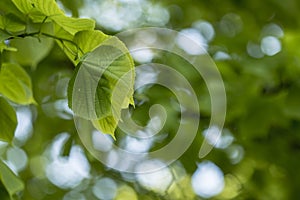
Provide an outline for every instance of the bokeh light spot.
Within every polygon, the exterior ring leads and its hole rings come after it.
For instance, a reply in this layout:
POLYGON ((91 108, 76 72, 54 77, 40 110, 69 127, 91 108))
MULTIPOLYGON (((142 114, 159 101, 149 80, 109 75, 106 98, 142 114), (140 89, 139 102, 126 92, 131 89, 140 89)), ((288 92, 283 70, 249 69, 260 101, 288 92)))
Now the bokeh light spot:
POLYGON ((268 37, 264 37, 261 42, 261 49, 263 53, 269 56, 272 56, 280 52, 281 50, 281 43, 276 37, 272 36, 266 36, 268 37))
POLYGON ((194 173, 192 177, 192 186, 194 190, 195 193, 200 196, 205 198, 209 198, 214 196, 218 194, 223 190, 224 186, 224 177, 223 173, 220 168, 213 163, 209 161, 205 161, 199 164, 198 163, 198 168, 194 173))

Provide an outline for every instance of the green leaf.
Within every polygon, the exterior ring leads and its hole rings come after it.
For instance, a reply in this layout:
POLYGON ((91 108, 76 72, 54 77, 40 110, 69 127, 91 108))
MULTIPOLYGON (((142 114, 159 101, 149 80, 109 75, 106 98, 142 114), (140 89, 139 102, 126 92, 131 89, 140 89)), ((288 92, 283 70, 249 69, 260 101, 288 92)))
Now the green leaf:
POLYGON ((102 118, 98 120, 92 120, 92 123, 95 128, 103 133, 105 133, 110 134, 115 140, 114 132, 117 126, 117 122, 118 123, 114 117, 112 116, 109 116, 102 118))
POLYGON ((25 187, 23 181, 11 171, 9 167, 2 161, 0 161, 0 177, 2 182, 9 194, 12 200, 15 196, 16 196, 21 192, 23 191, 25 187))
POLYGON ((30 0, 12 0, 12 1, 14 4, 22 13, 27 14, 33 9, 32 1, 30 0))
MULTIPOLYGON (((98 44, 100 44, 109 38, 111 37, 107 35, 100 31, 81 31, 76 34, 74 38, 74 41, 80 48, 85 54, 92 51, 100 45, 98 44)), ((82 54, 80 57, 83 56, 82 54)))
MULTIPOLYGON (((66 18, 64 19, 68 19, 64 22, 62 20, 61 24, 54 23, 55 37, 60 38, 62 39, 60 40, 56 40, 56 41, 60 47, 73 63, 76 65, 79 63, 79 59, 82 55, 86 53, 87 52, 82 52, 80 51, 81 47, 81 44, 75 44, 79 41, 83 41, 86 39, 88 40, 84 42, 89 46, 90 38, 87 36, 89 36, 96 40, 92 42, 99 44, 99 38, 103 37, 104 36, 108 37, 108 36, 99 31, 96 31, 92 30, 94 26, 94 21, 84 19, 66 18), (71 22, 68 25, 67 22, 71 22), (84 31, 79 31, 82 29, 84 31), (61 25, 64 25, 64 27, 62 26, 61 25), (87 29, 89 30, 84 30, 87 29), (74 35, 75 32, 75 37, 74 35)), ((58 23, 60 23, 59 21, 58 19, 58 23)))
POLYGON ((11 40, 10 45, 18 49, 17 53, 16 51, 11 53, 12 58, 18 62, 20 64, 24 66, 30 66, 34 69, 35 69, 39 62, 43 60, 49 53, 52 48, 54 43, 52 38, 42 37, 38 39, 33 37, 28 37, 24 38, 18 38, 11 40))
POLYGON ((54 0, 42 0, 44 1, 36 0, 12 0, 15 5, 22 13, 31 18, 33 22, 37 23, 41 23, 42 22, 47 18, 51 16, 60 15, 64 15, 63 11, 61 10, 60 9, 54 0))
POLYGON ((59 44, 69 58, 76 65, 80 62, 80 58, 89 52, 93 51, 97 46, 110 37, 100 31, 81 31, 77 33, 74 37, 69 33, 61 29, 55 34, 60 36, 61 37, 69 39, 67 40, 71 40, 75 43, 65 42, 63 46, 60 42, 59 44), (77 57, 77 59, 74 58, 77 57))
POLYGON ((14 132, 17 125, 17 120, 15 111, 11 105, 2 97, 0 97, 0 128, 1 126, 0 133, 0 140, 7 142, 11 142, 14 136, 14 132))
POLYGON ((92 38, 90 43, 79 42, 79 38, 83 39, 89 35, 87 31, 81 35, 77 36, 78 43, 84 51, 92 50, 93 51, 83 56, 81 63, 77 66, 74 74, 69 83, 68 94, 69 102, 69 106, 77 116, 91 120, 97 129, 105 133, 113 135, 121 114, 121 109, 128 107, 129 104, 134 104, 132 94, 133 96, 133 87, 135 74, 133 61, 128 51, 123 43, 117 37, 108 37, 106 38, 100 34, 98 39, 95 32, 95 39, 92 38), (95 49, 97 39, 101 44, 96 47, 95 49))
POLYGON ((84 30, 93 30, 95 27, 95 21, 90 19, 81 19, 69 17, 65 16, 64 12, 58 7, 57 3, 53 0, 42 0, 44 1, 38 0, 12 0, 19 10, 25 14, 29 15, 31 19, 35 22, 41 22, 46 19, 46 17, 54 21, 54 22, 73 35, 75 35, 76 32, 84 30))
POLYGON ((30 78, 24 69, 20 66, 16 64, 8 63, 3 63, 2 66, 0 73, 0 93, 12 101, 19 104, 28 104, 35 103, 35 101, 33 97, 32 90, 31 80, 30 78))
POLYGON ((1 16, 0 17, 0 28, 9 32, 19 32, 24 31, 26 27, 24 23, 18 18, 15 15, 11 14, 7 14, 9 15, 1 16))
POLYGON ((20 18, 24 17, 24 16, 17 8, 12 1, 13 0, 1 0, 0 3, 0 12, 5 14, 10 13, 12 13, 20 18))
MULTIPOLYGON (((64 15, 64 12, 60 9, 55 0, 42 0, 44 1, 38 0, 26 0, 32 3, 31 4, 31 5, 46 16, 63 15, 64 15)), ((23 1, 25 0, 20 0, 23 1)))
POLYGON ((56 15, 58 16, 54 16, 50 17, 50 18, 65 30, 71 34, 74 35, 78 32, 80 31, 89 30, 93 30, 95 27, 95 21, 90 19, 85 19, 73 18, 62 15, 56 15))
POLYGON ((59 46, 73 63, 76 65, 78 64, 78 49, 75 42, 73 42, 74 36, 68 32, 58 25, 56 24, 54 24, 54 28, 55 32, 54 34, 57 38, 61 38, 63 40, 56 40, 56 41, 59 46), (74 61, 76 60, 77 62, 74 61))
POLYGON ((74 35, 76 32, 84 30, 93 30, 95 27, 95 21, 90 19, 82 19, 65 16, 64 12, 58 7, 57 3, 53 0, 42 0, 44 1, 36 0, 32 0, 31 4, 35 8, 31 9, 31 18, 34 19, 40 20, 40 19, 44 20, 46 16, 47 17, 52 20, 68 32, 74 35))
POLYGON ((65 14, 63 12, 58 6, 55 1, 56 0, 42 0, 44 1, 36 0, 12 0, 12 1, 15 5, 22 13, 32 15, 31 17, 34 21, 34 19, 37 15, 38 17, 37 13, 41 13, 38 15, 50 16, 57 15, 61 15, 65 14))

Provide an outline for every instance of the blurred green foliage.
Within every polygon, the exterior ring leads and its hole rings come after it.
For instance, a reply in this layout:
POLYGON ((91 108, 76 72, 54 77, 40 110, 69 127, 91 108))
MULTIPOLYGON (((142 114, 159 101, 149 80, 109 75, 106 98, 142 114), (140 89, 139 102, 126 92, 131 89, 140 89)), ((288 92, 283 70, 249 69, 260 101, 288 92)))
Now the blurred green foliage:
MULTIPOLYGON (((186 0, 154 1, 116 1, 78 0, 73 2, 62 0, 57 2, 69 15, 95 18, 97 28, 108 34, 116 34, 120 31, 135 27, 158 26, 179 30, 197 27, 197 22, 207 22, 213 27, 214 36, 207 44, 207 51, 214 60, 224 80, 227 98, 227 111, 223 134, 233 135, 234 140, 225 148, 216 148, 202 160, 198 156, 199 148, 203 141, 203 131, 208 127, 211 114, 209 93, 203 80, 187 62, 174 55, 163 53, 154 58, 152 62, 163 63, 173 67, 186 77, 197 92, 200 108, 200 121, 198 134, 193 143, 178 161, 169 166, 173 179, 163 192, 158 189, 146 187, 136 176, 115 171, 106 167, 86 150, 78 136, 71 113, 66 107, 66 87, 73 71, 73 64, 58 45, 44 39, 40 41, 28 39, 19 39, 7 45, 0 45, 2 63, 9 62, 19 63, 23 68, 15 64, 8 70, 6 65, 2 66, 1 72, 17 74, 15 82, 9 82, 24 88, 32 83, 33 97, 37 104, 26 106, 17 105, 19 98, 29 101, 33 101, 31 94, 12 95, 10 105, 0 97, 1 111, 15 109, 19 115, 18 124, 29 124, 29 131, 22 125, 25 136, 15 135, 12 144, 4 143, 0 145, 0 157, 18 176, 13 175, 2 161, 0 172, 2 183, 0 187, 0 199, 10 199, 8 190, 18 192, 23 185, 17 181, 22 180, 25 186, 23 192, 18 194, 20 199, 90 199, 115 199, 119 200, 136 199, 205 199, 195 193, 191 184, 192 176, 197 169, 197 164, 207 160, 216 164, 223 171, 225 185, 222 192, 210 198, 218 200, 229 199, 279 199, 300 199, 299 187, 300 183, 300 103, 300 34, 300 2, 293 0, 280 1, 276 0, 242 0, 224 1, 220 0, 204 1, 186 0), (74 186, 67 186, 51 180, 47 166, 51 166, 51 149, 54 142, 62 138, 61 133, 69 133, 62 145, 61 159, 71 158, 72 146, 81 146, 88 160, 90 169, 84 168, 87 175, 74 186), (21 168, 15 167, 24 157, 14 156, 9 160, 13 148, 17 148, 26 153, 26 164, 21 168), (278 46, 264 46, 262 42, 268 36, 280 44, 279 51, 274 51, 278 46), (104 17, 108 11, 127 14, 120 17, 121 22, 114 18, 104 17), (8 175, 17 178, 15 187, 10 190, 6 182, 8 175), (160 23, 165 19, 162 10, 170 14, 166 23, 160 23), (140 17, 127 17, 138 10, 140 17), (112 196, 105 197, 103 190, 109 191, 112 196), (14 48, 21 49, 23 53, 10 51, 14 48), (23 74, 23 70, 29 74, 31 82, 23 74), (18 72, 8 72, 14 69, 18 72), (95 14, 95 7, 99 12, 95 14)), ((132 111, 134 120, 141 125, 146 125, 149 119, 148 112, 151 105, 158 103, 166 108, 168 115, 167 121, 161 133, 162 137, 152 146, 151 150, 161 148, 173 139, 178 127, 180 116, 175 96, 165 88, 158 86, 149 86, 135 93, 136 108, 132 111)), ((14 16, 7 14, 11 12, 21 15, 9 0, 0 0, 0 27, 4 26, 9 30, 17 33, 25 29, 24 23, 14 20, 14 16)), ((15 124, 15 115, 8 118, 0 113, 0 131, 11 129, 15 124)), ((116 131, 116 144, 121 145, 125 136, 121 130, 116 131)), ((10 37, 0 30, 1 41, 10 37)), ((1 136, 1 140, 11 139, 11 135, 1 136)), ((1 84, 0 89, 2 94, 3 84, 0 73, 1 84)), ((71 33, 74 27, 70 27, 71 33)))

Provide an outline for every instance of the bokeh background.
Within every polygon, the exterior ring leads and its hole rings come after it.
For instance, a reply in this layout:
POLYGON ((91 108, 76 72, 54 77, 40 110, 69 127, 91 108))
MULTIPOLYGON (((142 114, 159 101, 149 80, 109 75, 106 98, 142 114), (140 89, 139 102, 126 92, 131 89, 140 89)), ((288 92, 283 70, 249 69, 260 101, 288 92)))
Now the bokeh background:
MULTIPOLYGON (((20 51, 9 56, 22 64, 31 75, 34 89, 34 97, 39 105, 25 106, 15 106, 19 123, 15 135, 13 146, 0 142, 0 156, 25 184, 26 188, 21 199, 32 200, 52 199, 75 200, 113 199, 117 200, 184 199, 212 199, 217 200, 242 199, 272 200, 300 199, 300 49, 300 2, 296 0, 281 1, 277 0, 234 0, 230 1, 216 0, 208 1, 184 0, 153 1, 147 0, 56 0, 69 16, 94 18, 98 29, 108 34, 114 35, 122 31, 143 27, 166 27, 185 34, 201 45, 215 62, 222 76, 226 90, 227 100, 227 114, 222 136, 212 151, 206 157, 199 159, 198 153, 203 140, 207 135, 214 136, 221 130, 217 127, 208 128, 211 114, 211 105, 209 93, 202 77, 187 62, 168 52, 145 50, 132 54, 137 66, 149 62, 161 63, 172 67, 185 76, 196 92, 200 109, 200 121, 197 136, 187 151, 175 162, 169 166, 151 174, 133 174, 116 171, 105 166, 86 150, 79 137, 73 121, 73 116, 67 105, 67 84, 74 69, 73 65, 54 42, 46 39, 42 44, 35 40, 15 43, 20 51), (28 48, 29 41, 35 48, 28 48)), ((136 108, 130 110, 134 120, 137 124, 156 127, 155 122, 149 125, 148 111, 152 104, 160 104, 164 106, 168 118, 162 130, 150 140, 139 139, 123 133, 119 128, 116 132, 116 145, 133 152, 146 152, 161 148, 171 141, 178 127, 181 115, 176 97, 167 89, 158 85, 150 85, 135 92, 136 108)), ((106 141, 111 137, 95 131, 86 134, 92 134, 94 148, 104 151, 110 151, 111 147, 106 141)), ((138 36, 131 43, 150 42, 156 40, 153 35, 146 33, 138 36)), ((156 76, 155 71, 139 70, 140 76, 151 79, 156 76)), ((126 165, 127 160, 112 154, 111 159, 119 165, 126 165)), ((9 199, 5 188, 0 183, 0 200, 9 199)), ((187 53, 193 54, 198 51, 180 44, 187 53)), ((150 166, 164 164, 159 161, 139 166, 146 168, 150 166)), ((188 115, 198 117, 198 113, 189 110, 188 115)), ((214 144, 216 137, 208 137, 207 140, 214 144)))

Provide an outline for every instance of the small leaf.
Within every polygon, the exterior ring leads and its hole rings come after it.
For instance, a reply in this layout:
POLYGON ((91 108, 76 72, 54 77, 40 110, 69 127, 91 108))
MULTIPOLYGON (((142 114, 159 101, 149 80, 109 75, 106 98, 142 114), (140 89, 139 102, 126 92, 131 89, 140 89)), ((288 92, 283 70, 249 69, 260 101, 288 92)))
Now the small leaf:
POLYGON ((33 97, 32 90, 31 79, 23 68, 16 64, 8 63, 3 63, 2 66, 0 73, 0 93, 12 101, 19 104, 28 104, 35 103, 35 101, 33 97))
POLYGON ((91 120, 97 129, 105 133, 113 135, 121 114, 121 109, 127 108, 129 104, 133 104, 133 87, 135 74, 133 61, 128 51, 123 43, 115 37, 108 37, 102 34, 94 33, 94 39, 92 36, 90 43, 84 43, 84 39, 89 35, 93 35, 87 32, 77 36, 77 42, 84 51, 92 51, 82 57, 82 60, 76 68, 75 72, 69 83, 68 94, 69 102, 69 106, 77 116, 91 120), (97 41, 101 42, 95 49, 97 41))
POLYGON ((102 40, 100 38, 105 37, 103 38, 109 37, 100 31, 96 31, 92 30, 95 25, 94 21, 90 20, 83 19, 67 18, 68 17, 59 19, 66 19, 66 21, 63 20, 61 21, 58 20, 54 25, 55 35, 58 38, 63 38, 60 40, 56 40, 58 44, 71 61, 76 65, 78 64, 80 60, 79 58, 84 54, 92 50, 90 43, 97 46, 102 40), (90 38, 95 39, 91 40, 90 38), (83 48, 86 47, 86 49, 83 48))
POLYGON ((114 132, 117 126, 117 122, 118 123, 114 117, 112 116, 108 116, 103 118, 102 118, 98 120, 92 120, 92 123, 95 128, 103 133, 110 134, 115 140, 114 132))
POLYGON ((35 69, 39 62, 43 60, 49 53, 52 48, 54 43, 52 38, 40 37, 40 41, 36 38, 31 37, 27 37, 25 38, 17 38, 10 41, 11 46, 15 47, 19 50, 16 52, 11 53, 12 58, 18 62, 20 64, 24 66, 30 66, 34 69, 35 69))
POLYGON ((95 27, 95 22, 94 20, 88 19, 73 18, 62 15, 51 16, 50 18, 65 30, 71 34, 74 35, 78 32, 80 31, 89 30, 93 30, 95 27))
MULTIPOLYGON (((100 45, 98 44, 100 44, 110 37, 110 36, 107 35, 100 31, 81 31, 76 34, 74 38, 74 41, 80 48, 85 54, 92 51, 100 45)), ((81 54, 80 58, 82 56, 81 54)))
POLYGON ((12 200, 15 196, 16 196, 21 192, 23 191, 25 187, 23 181, 13 173, 7 165, 1 161, 0 162, 0 177, 2 182, 9 194, 12 200))
POLYGON ((100 31, 81 31, 77 33, 74 37, 69 33, 64 31, 64 30, 59 29, 56 33, 59 37, 68 38, 68 39, 73 41, 75 43, 65 42, 64 44, 65 46, 59 43, 59 44, 69 58, 76 65, 80 62, 80 58, 82 57, 89 52, 93 51, 97 46, 110 37, 100 31), (75 61, 74 57, 75 58, 74 54, 77 54, 77 58, 75 61), (77 46, 73 45, 76 44, 77 46))
POLYGON ((7 14, 9 15, 1 16, 0 17, 0 28, 9 32, 19 32, 24 31, 26 27, 25 24, 14 15, 12 14, 7 14))
POLYGON ((0 133, 0 140, 7 142, 11 142, 14 136, 14 132, 17 125, 17 120, 15 111, 7 101, 2 97, 0 97, 0 128, 1 126, 0 133))

